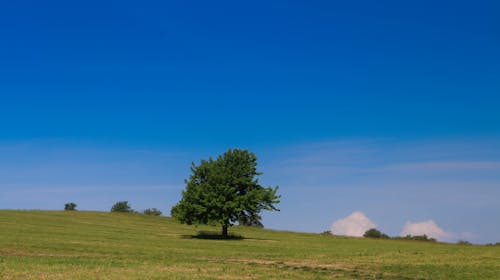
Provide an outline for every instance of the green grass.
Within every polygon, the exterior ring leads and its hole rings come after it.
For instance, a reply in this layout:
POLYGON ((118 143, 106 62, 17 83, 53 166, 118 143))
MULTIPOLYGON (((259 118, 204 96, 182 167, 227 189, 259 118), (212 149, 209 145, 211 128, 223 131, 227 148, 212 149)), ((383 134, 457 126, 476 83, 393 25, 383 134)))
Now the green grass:
POLYGON ((472 246, 397 240, 378 240, 359 238, 348 238, 238 227, 232 227, 229 231, 242 239, 218 240, 196 236, 199 231, 219 231, 219 228, 186 226, 177 223, 169 218, 115 213, 59 211, 0 211, 0 279, 333 279, 500 279, 500 246, 472 246))

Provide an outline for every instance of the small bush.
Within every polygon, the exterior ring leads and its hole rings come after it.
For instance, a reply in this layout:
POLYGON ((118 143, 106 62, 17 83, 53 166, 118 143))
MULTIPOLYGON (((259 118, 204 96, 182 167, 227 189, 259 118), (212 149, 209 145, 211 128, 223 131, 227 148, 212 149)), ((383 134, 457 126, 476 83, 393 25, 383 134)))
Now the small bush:
POLYGON ((437 240, 433 238, 431 238, 424 234, 425 235, 407 235, 403 237, 396 237, 393 239, 397 239, 412 240, 421 241, 436 242, 437 240))
POLYGON ((370 238, 378 238, 387 239, 390 237, 386 234, 385 234, 378 230, 374 228, 368 230, 364 233, 363 237, 370 238))
POLYGON ((459 245, 473 245, 468 241, 464 240, 460 240, 456 243, 459 245))
POLYGON ((149 209, 145 209, 143 212, 144 215, 157 216, 163 215, 162 214, 162 213, 159 209, 153 208, 147 208, 149 209))
POLYGON ((70 203, 66 203, 64 209, 66 211, 75 211, 77 206, 78 205, 72 202, 68 202, 70 203))
POLYGON ((133 213, 135 212, 131 207, 128 202, 129 201, 119 201, 112 206, 111 211, 112 212, 118 212, 133 213))
POLYGON ((333 235, 331 230, 325 230, 327 231, 322 231, 324 232, 320 233, 320 235, 324 235, 328 236, 333 235))

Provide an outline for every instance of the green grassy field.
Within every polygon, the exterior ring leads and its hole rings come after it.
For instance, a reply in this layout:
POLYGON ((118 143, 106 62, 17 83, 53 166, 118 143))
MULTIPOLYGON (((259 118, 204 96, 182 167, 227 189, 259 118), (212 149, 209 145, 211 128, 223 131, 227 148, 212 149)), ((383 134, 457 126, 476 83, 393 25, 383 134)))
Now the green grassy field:
POLYGON ((230 232, 243 236, 243 240, 216 240, 192 238, 200 230, 218 231, 218 228, 204 227, 194 227, 178 224, 169 218, 126 214, 94 212, 24 211, 0 211, 0 279, 333 279, 500 279, 500 246, 473 246, 394 240, 375 240, 360 238, 347 238, 239 227, 230 228, 230 232))

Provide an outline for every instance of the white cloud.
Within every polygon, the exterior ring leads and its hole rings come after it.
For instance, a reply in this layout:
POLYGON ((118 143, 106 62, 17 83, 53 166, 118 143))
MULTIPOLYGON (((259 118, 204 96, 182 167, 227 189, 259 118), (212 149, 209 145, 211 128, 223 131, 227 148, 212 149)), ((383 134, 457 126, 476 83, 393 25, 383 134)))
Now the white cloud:
POLYGON ((441 228, 432 220, 416 223, 407 222, 399 236, 414 235, 426 235, 441 241, 448 241, 453 238, 452 234, 445 231, 441 228))
POLYGON ((369 219, 364 213, 357 211, 344 218, 338 220, 331 226, 331 230, 333 234, 340 235, 360 237, 369 229, 376 227, 376 224, 369 219))

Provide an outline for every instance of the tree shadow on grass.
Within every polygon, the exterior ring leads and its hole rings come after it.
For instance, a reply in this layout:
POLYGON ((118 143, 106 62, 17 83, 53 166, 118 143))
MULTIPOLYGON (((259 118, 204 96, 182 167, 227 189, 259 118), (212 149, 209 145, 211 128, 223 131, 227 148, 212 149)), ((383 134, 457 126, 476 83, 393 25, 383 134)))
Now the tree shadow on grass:
POLYGON ((182 235, 182 238, 186 238, 187 239, 191 238, 196 239, 220 240, 241 240, 245 239, 243 236, 235 234, 228 234, 228 236, 224 236, 219 233, 215 232, 205 231, 199 231, 197 234, 193 235, 182 235))

